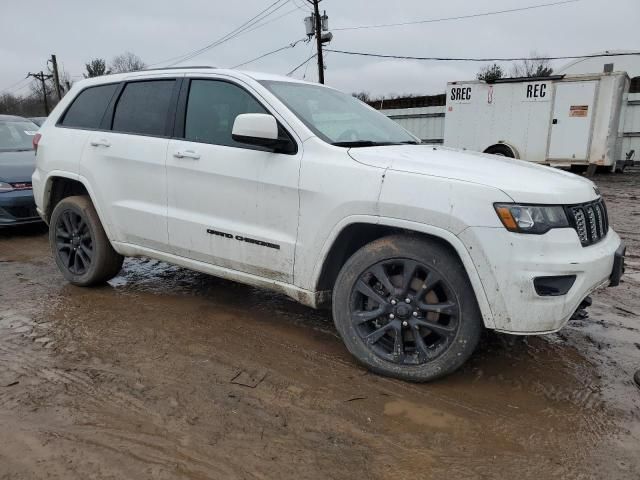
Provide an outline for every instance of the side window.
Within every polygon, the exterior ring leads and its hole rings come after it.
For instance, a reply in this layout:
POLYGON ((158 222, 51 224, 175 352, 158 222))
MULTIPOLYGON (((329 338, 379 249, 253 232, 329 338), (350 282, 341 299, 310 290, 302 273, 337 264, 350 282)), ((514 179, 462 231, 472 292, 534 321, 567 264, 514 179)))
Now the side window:
POLYGON ((119 84, 107 84, 88 88, 80 92, 66 112, 61 122, 61 125, 69 127, 96 129, 100 127, 101 121, 109 103, 119 84))
POLYGON ((175 80, 154 80, 127 83, 122 93, 115 108, 112 130, 118 132, 165 136, 165 127, 175 80))
POLYGON ((234 141, 231 136, 234 121, 239 114, 250 113, 269 113, 259 102, 243 89, 230 83, 221 81, 196 79, 191 81, 187 103, 184 136, 186 140, 219 145, 245 147, 247 146, 234 141))

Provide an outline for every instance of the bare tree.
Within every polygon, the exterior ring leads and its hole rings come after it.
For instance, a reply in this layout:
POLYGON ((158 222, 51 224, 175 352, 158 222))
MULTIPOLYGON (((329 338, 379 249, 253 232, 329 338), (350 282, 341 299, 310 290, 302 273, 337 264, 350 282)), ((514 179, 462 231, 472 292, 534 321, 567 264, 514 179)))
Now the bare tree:
POLYGON ((352 96, 360 100, 365 103, 369 103, 372 99, 369 93, 364 91, 360 91, 362 92, 356 92, 352 93, 352 96))
POLYGON ((59 73, 59 78, 63 96, 66 93, 71 89, 73 83, 70 76, 68 72, 62 69, 59 73))
POLYGON ((4 94, 0 95, 0 114, 14 114, 18 115, 22 114, 22 98, 9 93, 4 94))
POLYGON ((516 63, 512 66, 511 75, 513 77, 543 77, 552 75, 553 70, 548 60, 540 58, 546 56, 533 51, 530 54, 531 59, 526 59, 518 63, 516 63))
MULTIPOLYGON (((8 114, 28 117, 45 115, 42 97, 43 96, 30 93, 23 95, 16 95, 8 93, 0 95, 0 114, 8 114)), ((49 96, 48 100, 52 106, 57 99, 57 96, 49 96)))
POLYGON ((131 52, 126 52, 113 58, 109 66, 112 73, 122 73, 136 71, 144 69, 146 65, 141 58, 131 52))
MULTIPOLYGON (((43 84, 38 80, 34 79, 29 86, 30 91, 30 95, 42 101, 43 95, 43 84)), ((44 86, 46 93, 47 99, 50 107, 53 108, 52 106, 55 105, 56 101, 53 94, 54 90, 53 84, 51 79, 44 81, 44 86)))
POLYGON ((504 76, 504 73, 501 66, 495 63, 491 65, 485 65, 477 74, 477 79, 482 80, 487 82, 491 82, 501 78, 504 76))
POLYGON ((93 58, 90 62, 85 64, 85 66, 87 73, 83 74, 84 78, 91 78, 110 74, 112 71, 107 69, 105 60, 101 58, 93 58))

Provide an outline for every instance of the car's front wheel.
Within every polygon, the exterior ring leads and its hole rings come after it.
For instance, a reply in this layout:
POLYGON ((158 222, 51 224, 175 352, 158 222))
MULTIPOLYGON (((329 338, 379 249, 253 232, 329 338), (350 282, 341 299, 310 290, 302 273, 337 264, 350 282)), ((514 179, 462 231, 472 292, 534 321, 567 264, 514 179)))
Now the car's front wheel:
POLYGON ((361 248, 345 263, 338 276, 333 293, 333 313, 335 324, 348 349, 360 362, 377 373, 412 381, 429 381, 448 374, 460 367, 473 352, 479 340, 483 325, 473 290, 461 262, 449 249, 437 242, 415 236, 396 235, 379 239, 361 248))
POLYGON ((55 261, 63 275, 71 283, 78 286, 90 286, 103 283, 117 275, 122 266, 124 258, 113 249, 105 233, 94 206, 88 196, 71 196, 60 201, 53 210, 50 220, 49 241, 55 261))

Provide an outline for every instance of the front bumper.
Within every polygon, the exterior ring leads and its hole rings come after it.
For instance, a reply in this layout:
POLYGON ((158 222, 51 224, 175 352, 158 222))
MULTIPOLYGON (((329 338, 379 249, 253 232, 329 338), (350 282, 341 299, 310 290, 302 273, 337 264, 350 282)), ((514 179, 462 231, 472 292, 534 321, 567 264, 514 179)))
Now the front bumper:
POLYGON ((615 285, 624 268, 624 247, 618 235, 611 228, 603 240, 593 245, 582 247, 575 231, 569 228, 551 230, 543 235, 532 235, 513 233, 501 228, 470 227, 458 235, 464 243, 478 270, 493 316, 493 328, 507 333, 524 334, 548 333, 559 330, 564 326, 585 297, 599 287, 609 284, 615 285), (535 291, 534 282, 535 277, 559 276, 575 275, 575 281, 566 294, 555 296, 541 296, 535 291))
POLYGON ((0 227, 21 225, 41 222, 42 221, 36 210, 35 203, 32 190, 18 190, 15 191, 0 193, 0 227))

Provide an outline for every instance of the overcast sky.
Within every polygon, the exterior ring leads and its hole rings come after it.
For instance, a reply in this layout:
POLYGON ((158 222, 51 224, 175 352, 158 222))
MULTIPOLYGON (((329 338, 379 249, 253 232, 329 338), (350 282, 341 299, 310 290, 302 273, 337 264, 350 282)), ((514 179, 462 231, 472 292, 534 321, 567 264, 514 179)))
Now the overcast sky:
MULTIPOLYGON (((275 0, 244 0, 240 1, 198 0, 163 1, 159 0, 57 0, 33 0, 26 2, 3 0, 0 19, 0 92, 17 83, 30 71, 45 69, 48 55, 56 53, 60 64, 73 80, 81 78, 85 63, 96 56, 108 59, 127 50, 134 52, 149 65, 205 46, 237 27, 271 4, 275 0)), ((614 49, 640 50, 639 26, 640 0, 582 0, 574 3, 520 12, 454 21, 388 28, 335 31, 329 48, 411 56, 494 57, 527 56, 532 50, 552 56, 583 54, 614 49)), ((374 95, 396 93, 430 94, 443 92, 447 81, 472 79, 482 64, 458 62, 429 62, 373 59, 329 53, 327 57, 326 83, 348 92, 367 91, 374 95)), ((410 21, 464 15, 548 3, 554 0, 392 0, 323 0, 320 5, 328 12, 330 30, 352 26, 410 21)), ((187 62, 192 65, 232 66, 304 37, 305 0, 289 1, 268 19, 287 14, 265 26, 231 40, 187 62)), ((302 42, 295 47, 272 55, 243 68, 285 74, 312 54, 311 44, 302 42)), ((306 79, 317 80, 315 59, 306 70, 306 79)), ((19 82, 10 92, 26 93, 29 85, 19 82)), ((300 68, 293 76, 302 78, 306 68, 300 68)))

